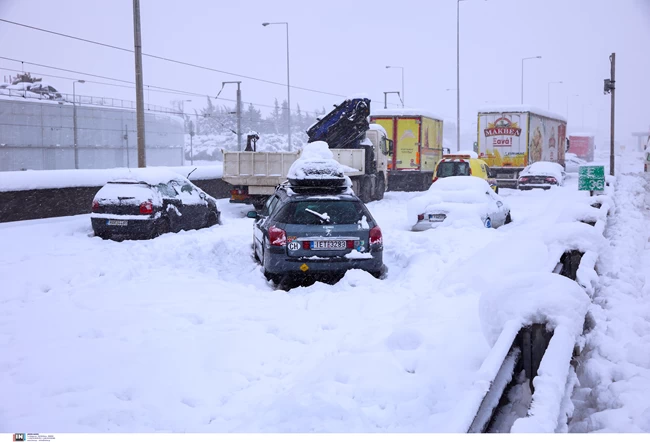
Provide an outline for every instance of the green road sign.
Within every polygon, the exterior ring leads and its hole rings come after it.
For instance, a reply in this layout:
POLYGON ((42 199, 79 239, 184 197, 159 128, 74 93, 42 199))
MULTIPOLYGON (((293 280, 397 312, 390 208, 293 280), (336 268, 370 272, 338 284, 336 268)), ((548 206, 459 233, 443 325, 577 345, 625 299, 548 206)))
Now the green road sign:
POLYGON ((604 166, 579 166, 579 177, 578 190, 593 191, 604 191, 605 185, 605 179, 604 166))

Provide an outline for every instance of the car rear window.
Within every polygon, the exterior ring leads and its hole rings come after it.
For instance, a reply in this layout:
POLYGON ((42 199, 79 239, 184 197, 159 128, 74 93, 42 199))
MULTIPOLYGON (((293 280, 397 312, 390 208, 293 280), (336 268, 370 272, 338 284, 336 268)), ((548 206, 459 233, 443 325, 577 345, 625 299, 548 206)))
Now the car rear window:
POLYGON ((281 209, 276 218, 276 221, 287 224, 315 225, 326 224, 355 224, 361 220, 364 214, 368 220, 370 216, 361 203, 356 201, 328 200, 310 200, 306 201, 291 202, 281 209))
POLYGON ((437 172, 437 177, 442 178, 452 176, 469 176, 469 163, 465 162, 455 161, 448 161, 446 162, 441 162, 438 167, 437 172))

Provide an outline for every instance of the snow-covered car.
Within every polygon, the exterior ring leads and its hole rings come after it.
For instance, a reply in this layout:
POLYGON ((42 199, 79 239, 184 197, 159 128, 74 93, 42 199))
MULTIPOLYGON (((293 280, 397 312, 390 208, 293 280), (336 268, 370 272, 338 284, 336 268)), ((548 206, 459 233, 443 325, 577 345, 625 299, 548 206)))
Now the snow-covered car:
POLYGON ((517 183, 518 188, 522 190, 537 189, 542 189, 547 190, 554 186, 562 186, 566 175, 565 171, 562 165, 556 163, 543 161, 538 161, 524 168, 519 175, 517 183))
POLYGON ((278 187, 273 195, 269 197, 262 210, 249 212, 247 217, 255 219, 253 231, 253 251, 255 259, 262 264, 265 277, 277 284, 288 280, 293 281, 307 279, 320 280, 326 282, 335 281, 351 269, 360 269, 368 272, 377 278, 383 277, 387 270, 383 262, 383 244, 382 231, 361 199, 352 192, 350 178, 344 175, 342 167, 333 157, 325 142, 314 142, 306 146, 300 159, 294 162, 289 171, 286 182, 278 187))
POLYGON ((584 166, 588 164, 587 161, 580 158, 575 154, 566 152, 565 157, 565 169, 566 173, 578 173, 580 166, 584 166))
POLYGON ((153 238, 165 233, 204 228, 220 223, 220 212, 217 207, 216 200, 208 195, 184 177, 175 173, 148 173, 138 172, 136 176, 112 180, 102 187, 95 196, 92 205, 91 222, 95 235, 104 239, 153 238))
POLYGON ((481 178, 470 176, 453 176, 434 182, 424 195, 411 199, 408 204, 408 216, 410 222, 414 222, 411 230, 420 231, 450 224, 458 220, 467 220, 479 222, 489 228, 497 228, 512 221, 509 205, 493 191, 488 182, 481 178))

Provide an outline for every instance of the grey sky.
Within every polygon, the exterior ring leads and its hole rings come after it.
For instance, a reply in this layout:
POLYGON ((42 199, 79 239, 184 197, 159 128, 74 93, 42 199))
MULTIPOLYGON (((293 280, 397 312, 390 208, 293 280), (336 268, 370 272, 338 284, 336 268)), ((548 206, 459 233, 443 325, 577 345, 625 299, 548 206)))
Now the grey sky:
MULTIPOLYGON (((290 25, 291 84, 344 95, 369 92, 375 106, 383 106, 383 91, 401 89, 400 69, 385 69, 386 64, 404 66, 406 106, 425 108, 454 122, 456 110, 455 91, 445 91, 456 87, 456 0, 415 0, 402 2, 331 0, 327 2, 271 1, 141 0, 144 52, 282 83, 286 82, 285 31, 284 26, 260 26, 263 21, 288 21, 290 25)), ((515 104, 520 102, 521 58, 540 54, 543 59, 525 61, 525 102, 546 109, 549 81, 564 81, 551 86, 551 110, 566 115, 569 102, 569 130, 581 130, 583 105, 585 129, 595 127, 598 116, 603 135, 608 133, 609 96, 603 95, 603 79, 609 77, 609 53, 617 53, 617 139, 627 143, 630 132, 650 128, 650 0, 469 0, 461 2, 461 107, 463 130, 474 130, 477 108, 492 104, 515 104)), ((0 18, 10 20, 133 49, 132 6, 131 0, 94 1, 82 0, 0 0, 0 18)), ((0 23, 1 56, 133 81, 133 55, 72 40, 0 23)), ((234 77, 144 58, 144 83, 215 96, 223 81, 238 79, 234 77)), ((286 87, 242 79, 243 100, 269 105, 286 97, 286 87)), ((293 89, 292 108, 298 103, 308 111, 338 103, 341 98, 293 89)), ((77 87, 77 93, 133 99, 135 90, 86 83, 77 87)), ((177 96, 150 92, 150 102, 167 106, 172 99, 192 98, 187 109, 204 107, 205 98, 177 96)), ((27 71, 90 79, 82 76, 25 65, 27 71)), ((71 92, 71 81, 52 78, 50 82, 64 92, 71 92)), ((21 69, 21 64, 0 59, 0 68, 21 69)), ((235 88, 224 90, 221 97, 235 99, 235 88)), ((10 70, 0 69, 0 75, 11 74, 10 70)))

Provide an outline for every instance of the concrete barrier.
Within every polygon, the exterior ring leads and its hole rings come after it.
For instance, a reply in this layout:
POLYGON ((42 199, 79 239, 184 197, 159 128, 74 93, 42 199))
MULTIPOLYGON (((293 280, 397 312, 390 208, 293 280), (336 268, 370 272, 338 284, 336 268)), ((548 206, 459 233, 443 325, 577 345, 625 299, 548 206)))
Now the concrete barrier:
MULTIPOLYGON (((76 215, 90 213, 93 198, 102 186, 90 186, 86 187, 73 187, 10 191, 0 192, 0 222, 7 222, 76 215)), ((215 198, 225 198, 230 196, 231 185, 220 179, 198 179, 191 181, 209 195, 215 198)))

